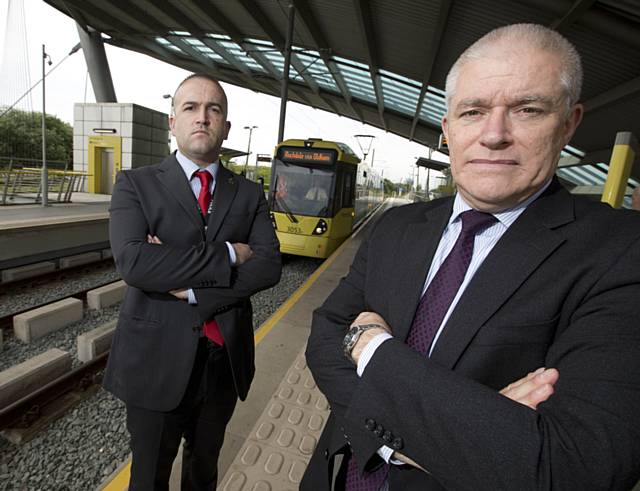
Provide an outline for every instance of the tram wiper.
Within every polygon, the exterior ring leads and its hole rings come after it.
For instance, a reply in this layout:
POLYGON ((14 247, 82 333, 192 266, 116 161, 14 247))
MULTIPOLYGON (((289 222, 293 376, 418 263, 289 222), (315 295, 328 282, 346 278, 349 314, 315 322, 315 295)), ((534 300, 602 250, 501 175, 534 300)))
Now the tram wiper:
POLYGON ((298 223, 298 221, 289 208, 283 198, 279 198, 277 195, 277 188, 278 180, 279 176, 276 177, 273 188, 273 198, 276 203, 283 209, 288 219, 293 223, 298 223))
POLYGON ((298 223, 299 221, 291 211, 284 200, 284 199, 274 196, 276 201, 282 208, 284 210, 287 217, 292 223, 298 223))

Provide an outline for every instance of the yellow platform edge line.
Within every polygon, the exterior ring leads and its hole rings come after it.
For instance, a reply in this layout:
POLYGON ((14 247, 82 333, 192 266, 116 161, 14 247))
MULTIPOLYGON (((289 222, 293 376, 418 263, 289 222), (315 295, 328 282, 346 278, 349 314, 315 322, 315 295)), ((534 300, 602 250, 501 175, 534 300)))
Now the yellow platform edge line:
POLYGON ((315 282, 322 273, 332 264, 349 242, 352 239, 358 235, 365 226, 383 207, 379 206, 362 225, 345 240, 314 272, 287 300, 283 305, 276 310, 254 333, 255 344, 258 345, 261 341, 273 328, 281 319, 297 302, 300 298, 315 282))
MULTIPOLYGON (((320 275, 332 264, 342 251, 347 244, 364 229, 366 224, 383 208, 380 205, 361 226, 331 254, 297 290, 255 331, 254 337, 256 347, 262 340, 288 312, 311 286, 315 283, 320 275)), ((115 475, 113 479, 102 488, 102 491, 124 491, 127 487, 130 479, 131 461, 129 460, 123 469, 115 475)))

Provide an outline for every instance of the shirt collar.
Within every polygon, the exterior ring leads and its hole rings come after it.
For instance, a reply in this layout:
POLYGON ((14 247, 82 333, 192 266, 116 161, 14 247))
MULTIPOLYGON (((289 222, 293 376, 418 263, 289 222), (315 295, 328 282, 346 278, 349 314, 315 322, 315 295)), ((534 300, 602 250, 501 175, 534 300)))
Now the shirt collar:
MULTIPOLYGON (((507 228, 520 216, 522 212, 546 190, 552 181, 551 177, 536 193, 523 202, 512 208, 501 211, 493 214, 494 217, 507 228)), ((452 213, 448 223, 450 224, 457 220, 462 212, 473 209, 458 192, 454 201, 452 213)))
MULTIPOLYGON (((182 169, 188 181, 190 181, 194 173, 202 169, 201 168, 178 150, 176 153, 176 158, 182 169)), ((212 176, 215 181, 219 165, 219 160, 217 160, 210 164, 205 168, 212 176)))

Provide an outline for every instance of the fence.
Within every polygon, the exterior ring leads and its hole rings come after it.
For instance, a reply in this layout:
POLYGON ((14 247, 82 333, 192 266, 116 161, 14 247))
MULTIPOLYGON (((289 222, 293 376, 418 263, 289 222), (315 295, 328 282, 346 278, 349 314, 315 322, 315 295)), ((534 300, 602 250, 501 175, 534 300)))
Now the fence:
MULTIPOLYGON (((42 170, 38 168, 13 168, 10 161, 8 166, 0 167, 0 205, 35 203, 40 203, 42 199, 42 188, 41 184, 42 170)), ((62 170, 48 170, 48 195, 49 201, 58 202, 70 202, 73 191, 82 191, 87 173, 62 170)))

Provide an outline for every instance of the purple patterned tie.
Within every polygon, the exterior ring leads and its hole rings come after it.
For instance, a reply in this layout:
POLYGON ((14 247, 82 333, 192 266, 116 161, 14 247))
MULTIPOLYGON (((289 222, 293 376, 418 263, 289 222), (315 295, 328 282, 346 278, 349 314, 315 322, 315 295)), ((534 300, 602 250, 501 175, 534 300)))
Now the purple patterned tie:
POLYGON ((427 355, 432 342, 463 281, 471 260, 473 253, 475 235, 496 221, 493 215, 472 210, 468 210, 460 214, 462 222, 462 229, 451 251, 438 270, 423 296, 418 307, 406 342, 411 347, 423 355, 427 355))
MULTIPOLYGON (((451 251, 438 270, 423 296, 416 311, 407 340, 408 345, 426 357, 431 344, 445 316, 463 281, 473 254, 475 235, 496 221, 493 215, 472 210, 461 213, 462 229, 451 251)), ((373 472, 360 476, 355 459, 353 455, 349 460, 345 485, 345 491, 378 491, 385 481, 389 471, 389 465, 385 464, 373 472)))

